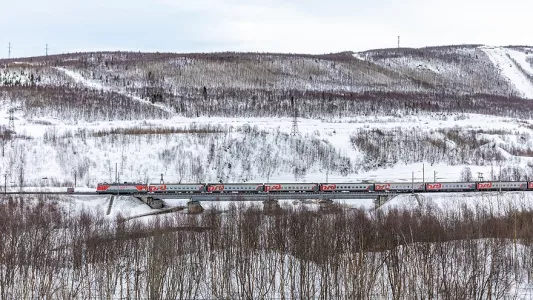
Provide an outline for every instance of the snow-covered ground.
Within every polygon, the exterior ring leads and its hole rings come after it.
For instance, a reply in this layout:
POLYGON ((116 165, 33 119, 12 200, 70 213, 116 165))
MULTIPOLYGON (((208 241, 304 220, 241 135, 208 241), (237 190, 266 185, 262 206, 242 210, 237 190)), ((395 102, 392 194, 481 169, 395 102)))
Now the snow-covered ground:
MULTIPOLYGON (((273 153, 278 155, 278 162, 291 161, 290 157, 294 156, 289 147, 290 140, 277 140, 280 134, 290 135, 293 121, 289 118, 194 118, 176 117, 166 120, 115 121, 90 123, 72 123, 50 118, 26 119, 21 111, 16 111, 15 129, 18 135, 32 138, 25 140, 16 140, 14 148, 10 142, 5 147, 6 155, 0 158, 0 170, 2 174, 9 173, 8 185, 17 188, 18 173, 10 169, 20 157, 21 152, 26 154, 25 181, 31 186, 54 186, 54 181, 61 182, 74 179, 73 169, 82 163, 88 171, 86 177, 78 177, 77 187, 94 188, 97 182, 114 180, 115 162, 119 165, 120 178, 124 181, 145 181, 158 182, 162 173, 166 182, 178 182, 180 178, 176 163, 181 160, 190 169, 196 156, 201 160, 206 174, 203 181, 215 181, 217 173, 216 162, 207 160, 210 143, 215 151, 215 157, 219 154, 223 156, 222 162, 232 162, 232 173, 225 177, 230 181, 281 182, 301 181, 310 182, 359 182, 364 180, 383 181, 441 181, 458 181, 463 165, 449 165, 429 162, 401 163, 371 170, 360 170, 345 175, 320 164, 312 164, 303 177, 297 179, 286 165, 276 165, 269 177, 259 168, 262 163, 263 147, 271 147, 273 153), (213 143, 194 135, 176 134, 155 138, 132 136, 130 142, 117 142, 123 138, 106 138, 88 137, 84 138, 73 136, 77 132, 85 130, 87 134, 115 129, 152 128, 164 127, 183 128, 208 125, 223 128, 229 132, 221 135, 213 134, 213 143), (235 149, 233 154, 226 152, 236 142, 256 148, 248 148, 251 172, 241 175, 245 166, 241 165, 240 150, 235 149), (267 132, 265 143, 260 143, 249 139, 243 132, 247 128, 267 132), (169 162, 164 162, 159 154, 169 153, 169 162), (190 153, 190 157, 179 157, 184 153, 190 153)), ((500 148, 530 149, 533 145, 524 142, 523 137, 532 136, 531 121, 497 117, 490 117, 490 123, 487 116, 473 114, 459 115, 442 115, 398 117, 394 116, 350 118, 328 120, 299 119, 298 126, 302 137, 311 138, 331 146, 338 155, 348 158, 354 166, 364 159, 363 154, 353 147, 349 137, 361 129, 380 129, 385 131, 400 128, 404 131, 414 130, 428 133, 435 132, 435 138, 442 136, 435 131, 443 129, 476 130, 486 131, 506 130, 510 135, 480 134, 500 148)), ((493 178, 499 171, 499 165, 469 165, 475 178, 481 172, 485 180, 493 178)), ((528 157, 514 157, 505 153, 508 161, 503 163, 503 167, 509 164, 524 165, 532 159, 528 157)), ((0 110, 0 125, 7 126, 9 121, 6 107, 0 110)), ((182 176, 183 181, 192 181, 194 177, 182 176)))
MULTIPOLYGON (((528 191, 520 192, 507 192, 459 193, 438 193, 404 194, 393 197, 377 209, 387 211, 394 208, 403 209, 420 209, 424 211, 429 208, 435 213, 441 213, 445 215, 449 213, 458 213, 465 206, 475 211, 482 209, 494 215, 503 215, 510 212, 512 208, 529 210, 533 208, 533 192, 528 191)), ((88 211, 103 215, 112 220, 119 214, 126 218, 134 217, 153 212, 159 211, 159 209, 152 209, 140 200, 129 196, 116 196, 108 215, 107 213, 111 196, 107 195, 83 196, 75 196, 65 195, 57 197, 57 201, 69 214, 76 215, 88 211)), ((200 201, 201 206, 207 210, 216 209, 222 211, 226 211, 231 204, 244 207, 252 205, 262 207, 262 201, 200 201)), ((374 199, 351 199, 347 200, 334 200, 334 203, 349 209, 357 208, 371 212, 376 209, 374 199)), ((279 199, 280 207, 303 207, 314 210, 320 207, 319 202, 311 198, 305 201, 279 199)), ((187 206, 188 199, 164 199, 165 209, 181 206, 187 206)), ((141 219, 148 221, 156 216, 148 216, 141 219)), ((172 213, 185 213, 188 211, 184 210, 172 213)))
POLYGON ((525 98, 533 99, 533 82, 519 69, 510 57, 519 63, 522 68, 528 72, 530 72, 532 68, 525 60, 525 54, 515 50, 512 50, 500 47, 485 47, 482 48, 489 57, 497 69, 501 70, 503 76, 507 77, 510 81, 522 95, 525 98))

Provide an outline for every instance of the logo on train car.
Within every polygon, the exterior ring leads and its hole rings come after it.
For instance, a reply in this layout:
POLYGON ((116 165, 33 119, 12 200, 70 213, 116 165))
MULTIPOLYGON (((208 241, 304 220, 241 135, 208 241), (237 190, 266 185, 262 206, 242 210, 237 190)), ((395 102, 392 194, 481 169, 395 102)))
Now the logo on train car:
POLYGON ((210 185, 209 184, 207 192, 208 190, 208 192, 223 191, 224 189, 224 185, 210 185))
POLYGON ((137 185, 135 186, 137 190, 138 191, 148 191, 148 186, 146 185, 137 185))
POLYGON ((97 185, 97 191, 107 191, 105 190, 109 189, 110 186, 108 185, 97 185))
POLYGON ((162 191, 166 191, 167 188, 166 185, 150 185, 149 190, 151 192, 162 191))
POLYGON ((282 187, 281 184, 275 184, 273 185, 265 185, 265 191, 272 191, 281 190, 282 187))
POLYGON ((427 190, 438 190, 442 188, 442 184, 440 183, 428 183, 427 186, 427 190))
POLYGON ((489 189, 493 187, 493 186, 492 182, 488 182, 484 183, 478 183, 477 186, 478 189, 489 189))
POLYGON ((391 183, 386 183, 388 184, 375 184, 375 190, 379 191, 380 190, 389 190, 391 185, 389 184, 391 183))
POLYGON ((321 187, 322 191, 329 191, 336 190, 337 187, 336 184, 322 184, 321 187))

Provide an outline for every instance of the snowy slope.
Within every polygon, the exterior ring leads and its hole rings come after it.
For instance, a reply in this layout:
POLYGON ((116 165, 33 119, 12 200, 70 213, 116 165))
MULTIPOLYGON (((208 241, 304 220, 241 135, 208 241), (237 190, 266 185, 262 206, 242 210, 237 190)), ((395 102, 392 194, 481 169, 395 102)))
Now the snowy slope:
POLYGON ((156 106, 162 109, 167 112, 172 113, 174 112, 167 107, 163 105, 159 104, 152 104, 151 102, 134 95, 128 93, 118 89, 102 84, 101 82, 92 80, 85 78, 78 72, 61 67, 56 67, 56 69, 60 71, 65 73, 66 75, 70 77, 77 83, 88 88, 97 90, 110 91, 115 92, 128 97, 133 100, 136 101, 156 106))
POLYGON ((531 59, 533 59, 533 54, 526 54, 525 52, 511 49, 505 49, 511 58, 515 60, 526 73, 527 75, 532 76, 533 76, 533 66, 526 60, 531 59))
POLYGON ((531 66, 525 61, 525 57, 518 52, 500 47, 482 47, 483 51, 488 55, 494 65, 501 71, 503 76, 507 77, 509 81, 513 84, 522 97, 533 99, 533 83, 530 78, 519 69, 515 63, 509 56, 516 58, 516 60, 522 67, 531 72, 531 66))
MULTIPOLYGON (((158 181, 163 172, 166 182, 217 181, 221 178, 226 182, 254 181, 259 182, 292 182, 296 181, 317 182, 359 182, 363 180, 388 181, 411 181, 413 174, 416 181, 437 179, 443 181, 458 181, 463 165, 447 165, 441 161, 434 163, 420 161, 416 162, 388 164, 374 169, 363 169, 366 157, 364 152, 352 146, 350 139, 355 132, 369 128, 379 129, 387 134, 402 128, 404 132, 435 133, 435 139, 442 138, 439 130, 452 130, 458 128, 479 131, 478 136, 499 149, 517 149, 523 151, 533 148, 533 131, 525 124, 512 119, 493 117, 488 124, 484 115, 397 117, 367 117, 332 120, 319 120, 301 119, 299 125, 305 147, 309 157, 299 155, 292 150, 294 139, 289 136, 292 122, 289 118, 270 119, 262 118, 193 118, 175 117, 169 120, 116 121, 92 123, 79 122, 74 124, 52 119, 27 119, 17 111, 15 124, 18 134, 29 137, 5 146, 5 156, 0 158, 0 174, 10 169, 9 180, 10 188, 17 189, 20 170, 24 170, 26 184, 30 186, 64 186, 74 179, 73 171, 78 170, 77 187, 93 188, 99 181, 113 181, 115 162, 119 165, 120 178, 125 181, 158 181), (224 132, 209 134, 189 134, 183 133, 156 135, 112 135, 94 136, 94 133, 123 129, 147 130, 151 128, 203 128, 208 125, 220 125, 224 132), (295 165, 306 166, 305 174, 296 178, 293 172, 295 165), (332 155, 332 162, 328 169, 324 156, 332 155), (349 160, 350 166, 346 173, 341 173, 342 167, 349 160), (497 129, 503 134, 486 134, 497 129), (26 164, 19 163, 22 156, 26 164)), ((473 175, 482 172, 486 179, 497 173, 498 165, 488 163, 484 165, 470 165, 473 175)), ((525 168, 532 158, 507 154, 503 163, 503 169, 510 164, 525 168)), ((0 110, 0 126, 7 126, 8 121, 6 110, 0 110)))

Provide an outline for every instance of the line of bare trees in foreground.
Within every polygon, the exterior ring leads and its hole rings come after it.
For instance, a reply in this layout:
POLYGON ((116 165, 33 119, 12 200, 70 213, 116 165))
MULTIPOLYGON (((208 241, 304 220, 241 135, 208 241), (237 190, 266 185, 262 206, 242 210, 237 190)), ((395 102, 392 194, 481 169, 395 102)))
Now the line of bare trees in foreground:
POLYGON ((409 210, 395 209, 371 212, 334 205, 322 210, 314 210, 284 206, 278 211, 263 212, 260 206, 232 205, 225 211, 214 209, 199 215, 175 214, 149 220, 127 221, 121 217, 111 220, 93 212, 83 212, 70 215, 62 208, 63 200, 50 198, 28 199, 4 197, 0 201, 0 299, 384 299, 500 299, 515 298, 531 283, 533 272, 533 210, 511 206, 502 214, 494 214, 482 206, 461 207, 453 211, 439 212, 429 207, 409 210))

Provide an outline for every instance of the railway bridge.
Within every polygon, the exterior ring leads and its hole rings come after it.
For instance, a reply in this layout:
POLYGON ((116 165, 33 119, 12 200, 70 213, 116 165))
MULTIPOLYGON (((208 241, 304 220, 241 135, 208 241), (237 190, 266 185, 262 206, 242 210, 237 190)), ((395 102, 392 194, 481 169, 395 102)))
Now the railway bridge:
MULTIPOLYGON (((302 192, 251 193, 168 193, 154 192, 156 193, 118 194, 111 194, 112 198, 109 203, 111 207, 114 196, 131 196, 137 198, 151 207, 151 208, 158 209, 163 207, 163 199, 179 199, 188 200, 188 207, 193 210, 201 210, 200 202, 232 201, 236 202, 243 201, 260 201, 264 203, 266 208, 276 206, 278 200, 318 200, 325 203, 335 200, 358 199, 373 199, 377 208, 398 194, 397 192, 302 192)), ((82 196, 89 196, 102 195, 95 192, 60 192, 38 191, 11 191, 3 194, 12 195, 59 195, 82 196)))
POLYGON ((146 194, 134 194, 133 196, 141 200, 153 208, 160 208, 164 199, 182 199, 187 200, 197 206, 200 201, 204 202, 215 201, 261 201, 266 204, 269 203, 273 205, 279 200, 306 200, 308 199, 319 200, 323 202, 335 200, 358 199, 374 199, 377 208, 398 194, 393 192, 376 192, 372 193, 364 192, 307 192, 303 193, 295 192, 281 192, 277 193, 227 193, 215 194, 211 193, 189 194, 160 193, 146 194))

